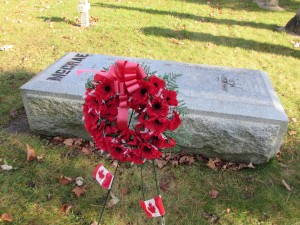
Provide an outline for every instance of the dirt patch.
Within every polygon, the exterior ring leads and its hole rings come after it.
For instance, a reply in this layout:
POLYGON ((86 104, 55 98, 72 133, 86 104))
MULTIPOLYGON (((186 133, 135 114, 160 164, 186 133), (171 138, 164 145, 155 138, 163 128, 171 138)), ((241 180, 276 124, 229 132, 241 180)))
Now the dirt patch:
POLYGON ((8 125, 4 127, 4 131, 5 130, 10 133, 30 133, 30 130, 28 121, 25 110, 23 108, 22 110, 18 110, 17 114, 14 119, 11 120, 8 125))

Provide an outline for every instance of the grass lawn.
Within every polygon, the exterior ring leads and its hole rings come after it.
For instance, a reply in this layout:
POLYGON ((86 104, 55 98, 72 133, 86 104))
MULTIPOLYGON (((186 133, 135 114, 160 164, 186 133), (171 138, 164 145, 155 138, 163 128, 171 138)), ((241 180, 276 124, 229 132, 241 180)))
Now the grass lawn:
MULTIPOLYGON (((96 154, 86 156, 73 151, 64 146, 49 144, 47 139, 31 134, 11 134, 4 129, 11 119, 11 110, 22 111, 22 101, 18 88, 35 75, 66 53, 72 51, 146 58, 262 70, 267 72, 278 95, 291 121, 289 125, 289 131, 295 131, 293 135, 287 135, 281 150, 282 155, 280 161, 276 159, 250 170, 234 171, 213 171, 199 160, 192 165, 182 165, 175 167, 168 165, 159 171, 159 181, 169 184, 162 194, 167 212, 166 224, 192 225, 216 223, 225 224, 300 224, 300 49, 294 47, 293 42, 300 42, 300 38, 276 31, 276 27, 283 26, 292 18, 300 4, 300 0, 282 0, 280 4, 286 11, 268 11, 261 9, 251 0, 233 0, 221 1, 220 8, 216 7, 215 1, 193 0, 160 0, 156 1, 144 0, 91 0, 91 16, 99 18, 98 22, 86 30, 74 25, 79 15, 77 11, 77 1, 65 0, 2 0, 0 4, 0 47, 7 44, 15 45, 10 51, 0 51, 0 165, 6 163, 15 169, 7 172, 0 170, 0 216, 4 213, 12 214, 13 222, 0 222, 0 224, 33 225, 53 224, 58 225, 90 224, 98 218, 105 193, 92 179, 92 170, 100 160, 113 172, 113 167, 108 159, 104 159, 96 154), (71 177, 83 176, 87 192, 78 199, 72 192, 74 184, 62 185, 58 182, 61 174, 71 177), (43 155, 42 162, 26 162, 26 143, 33 147, 38 155, 43 155), (63 204, 72 204, 73 208, 67 214, 60 211, 63 204), (209 192, 214 189, 220 193, 215 200, 210 197, 209 192), (291 186, 292 191, 288 191, 282 184, 282 178, 291 186), (221 219, 217 222, 213 219, 217 217, 221 219)), ((159 219, 148 220, 138 205, 138 201, 141 197, 140 180, 140 169, 135 166, 122 165, 113 192, 122 201, 113 207, 106 210, 103 223, 108 225, 161 224, 159 219), (124 194, 124 188, 128 189, 128 193, 124 194)), ((154 178, 147 164, 145 187, 149 190, 148 197, 154 196, 154 178)))

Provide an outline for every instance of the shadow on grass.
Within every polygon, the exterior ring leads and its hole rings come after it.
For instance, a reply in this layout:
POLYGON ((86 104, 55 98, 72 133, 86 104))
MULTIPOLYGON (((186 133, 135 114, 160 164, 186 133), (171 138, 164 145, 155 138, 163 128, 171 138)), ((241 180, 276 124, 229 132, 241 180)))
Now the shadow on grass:
POLYGON ((61 22, 73 25, 74 26, 79 26, 75 21, 67 19, 66 17, 60 17, 56 16, 48 17, 43 16, 39 16, 36 18, 41 19, 45 22, 61 22))
POLYGON ((229 19, 219 19, 211 17, 201 16, 196 15, 188 13, 183 13, 171 11, 160 10, 152 9, 140 8, 125 6, 109 4, 101 3, 96 3, 92 5, 102 7, 116 9, 122 9, 141 12, 145 13, 161 15, 169 15, 174 16, 180 18, 189 19, 204 22, 219 24, 231 25, 246 26, 263 29, 275 30, 275 28, 279 26, 276 24, 270 24, 260 23, 249 21, 240 21, 229 19))
MULTIPOLYGON (((213 7, 228 8, 234 10, 256 11, 265 12, 273 12, 270 10, 268 10, 260 8, 254 1, 248 1, 242 0, 244 1, 228 0, 178 0, 180 1, 184 1, 188 3, 191 3, 205 5, 209 4, 213 7)), ((299 7, 299 3, 297 1, 291 0, 280 0, 279 2, 279 6, 283 8, 284 8, 285 11, 294 11, 299 7)))
POLYGON ((32 77, 35 75, 33 72, 25 71, 21 69, 17 69, 17 70, 0 72, 0 81, 1 85, 0 92, 0 129, 3 125, 7 125, 7 123, 11 120, 13 116, 11 115, 13 111, 17 111, 22 108, 23 105, 19 88, 20 87, 24 84, 32 77))
POLYGON ((241 38, 237 38, 224 36, 217 36, 210 34, 199 32, 193 32, 184 30, 180 31, 176 31, 171 29, 166 28, 154 27, 146 27, 141 29, 144 34, 149 35, 159 36, 169 38, 185 39, 194 41, 205 42, 209 42, 213 43, 217 45, 221 45, 234 48, 237 47, 250 50, 254 50, 254 51, 267 53, 286 56, 290 56, 296 58, 300 58, 300 51, 280 45, 276 45, 267 43, 263 43, 251 40, 241 38))

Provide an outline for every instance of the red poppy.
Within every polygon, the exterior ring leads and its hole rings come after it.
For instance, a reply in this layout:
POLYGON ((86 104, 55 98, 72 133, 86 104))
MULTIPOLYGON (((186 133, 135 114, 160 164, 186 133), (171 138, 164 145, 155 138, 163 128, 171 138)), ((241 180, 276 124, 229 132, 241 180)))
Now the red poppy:
POLYGON ((166 88, 165 87, 165 81, 161 79, 156 76, 152 75, 153 76, 150 76, 149 80, 150 84, 151 84, 155 87, 156 91, 160 91, 158 90, 166 88))
POLYGON ((110 147, 111 147, 110 153, 112 157, 113 157, 121 162, 124 162, 126 159, 126 148, 122 145, 118 143, 112 143, 110 147))
POLYGON ((132 96, 133 101, 137 102, 139 104, 147 104, 147 103, 149 96, 150 93, 153 93, 153 86, 152 86, 147 82, 143 80, 142 80, 137 83, 141 86, 140 87, 137 91, 135 91, 132 96))
POLYGON ((178 104, 177 98, 177 94, 176 91, 170 90, 164 90, 163 93, 164 99, 167 103, 169 105, 173 106, 177 106, 178 104))
POLYGON ((156 147, 149 143, 141 143, 139 147, 139 150, 142 157, 146 159, 154 159, 159 158, 162 154, 156 147))
POLYGON ((136 164, 143 164, 144 162, 140 153, 138 150, 139 149, 132 149, 128 151, 128 159, 132 162, 136 164))
POLYGON ((168 114, 169 109, 167 104, 161 98, 157 97, 151 101, 151 105, 147 105, 147 112, 150 116, 159 117, 159 116, 162 117, 169 115, 168 114))
POLYGON ((95 96, 98 100, 99 101, 103 100, 107 100, 115 94, 114 85, 112 81, 106 78, 105 78, 101 81, 102 82, 98 84, 95 89, 95 96))
POLYGON ((170 130, 174 130, 178 128, 181 122, 179 115, 176 111, 173 111, 174 115, 173 117, 169 122, 167 128, 170 130))
POLYGON ((151 118, 146 121, 145 122, 145 127, 151 130, 155 133, 163 133, 167 127, 168 120, 164 117, 160 117, 156 118, 154 117, 152 118, 151 118))
POLYGON ((151 136, 151 139, 150 140, 152 144, 158 148, 163 149, 161 148, 166 148, 167 144, 167 138, 165 137, 161 134, 156 134, 158 135, 151 136))

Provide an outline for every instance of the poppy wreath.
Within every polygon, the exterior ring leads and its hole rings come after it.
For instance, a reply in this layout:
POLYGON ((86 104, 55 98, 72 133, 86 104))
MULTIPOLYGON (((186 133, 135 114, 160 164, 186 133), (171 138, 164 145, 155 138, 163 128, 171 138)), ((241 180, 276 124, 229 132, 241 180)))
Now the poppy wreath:
POLYGON ((178 104, 177 95, 176 91, 172 90, 166 88, 166 82, 162 79, 154 75, 146 74, 142 66, 136 63, 120 60, 111 65, 108 70, 102 70, 96 73, 93 80, 87 89, 85 95, 85 101, 83 105, 84 122, 86 130, 90 133, 99 149, 107 152, 114 158, 121 162, 131 162, 137 164, 142 164, 147 160, 159 158, 162 154, 161 149, 174 147, 177 144, 175 140, 166 136, 166 132, 176 130, 179 126, 181 122, 177 108, 178 104), (129 125, 131 118, 128 123, 129 114, 130 109, 132 117, 133 113, 136 120, 130 129, 129 125))

